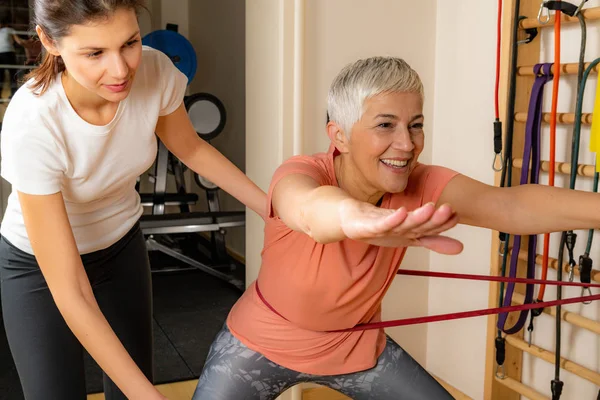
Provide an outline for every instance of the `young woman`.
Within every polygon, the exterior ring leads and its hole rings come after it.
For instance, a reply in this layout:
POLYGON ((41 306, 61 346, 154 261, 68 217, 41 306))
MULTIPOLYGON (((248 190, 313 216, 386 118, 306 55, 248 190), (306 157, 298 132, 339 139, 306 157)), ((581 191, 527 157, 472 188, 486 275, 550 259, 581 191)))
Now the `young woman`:
POLYGON ((82 345, 105 372, 106 399, 165 399, 152 385, 152 329, 151 277, 145 244, 138 222, 142 209, 139 196, 135 189, 136 179, 152 165, 157 151, 157 136, 186 166, 211 180, 262 216, 266 205, 265 194, 219 152, 198 137, 182 103, 188 80, 164 54, 141 45, 137 14, 143 7, 142 0, 36 0, 34 11, 36 30, 46 51, 43 62, 16 93, 5 114, 1 136, 2 175, 13 187, 1 226, 0 265, 3 318, 11 350, 26 398, 30 400, 80 400, 86 398, 82 345))
POLYGON ((424 147, 423 87, 419 76, 400 58, 375 57, 351 63, 338 74, 329 91, 327 131, 331 144, 328 152, 294 157, 283 163, 275 173, 270 185, 262 264, 258 278, 235 304, 224 326, 211 347, 193 399, 229 400, 240 399, 272 400, 287 388, 302 382, 313 382, 334 388, 355 400, 391 400, 452 399, 451 395, 408 354, 381 330, 343 331, 360 324, 381 321, 381 303, 396 274, 408 246, 421 246, 445 254, 458 254, 463 244, 440 234, 459 223, 524 235, 578 229, 598 228, 600 224, 600 195, 538 185, 501 188, 485 185, 444 167, 419 163, 418 158, 424 147))

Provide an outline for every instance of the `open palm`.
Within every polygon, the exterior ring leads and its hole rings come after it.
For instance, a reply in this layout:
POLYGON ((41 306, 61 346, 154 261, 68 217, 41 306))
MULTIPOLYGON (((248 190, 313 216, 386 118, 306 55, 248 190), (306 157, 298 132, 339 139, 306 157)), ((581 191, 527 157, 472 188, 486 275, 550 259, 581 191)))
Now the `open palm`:
POLYGON ((424 247, 436 252, 444 254, 459 254, 463 248, 462 243, 454 239, 439 234, 455 226, 458 222, 458 218, 447 204, 436 209, 434 204, 429 203, 409 213, 404 207, 395 210, 378 208, 366 202, 354 201, 349 201, 344 203, 340 209, 340 215, 341 227, 347 237, 353 239, 384 247, 402 247, 411 246, 424 247))

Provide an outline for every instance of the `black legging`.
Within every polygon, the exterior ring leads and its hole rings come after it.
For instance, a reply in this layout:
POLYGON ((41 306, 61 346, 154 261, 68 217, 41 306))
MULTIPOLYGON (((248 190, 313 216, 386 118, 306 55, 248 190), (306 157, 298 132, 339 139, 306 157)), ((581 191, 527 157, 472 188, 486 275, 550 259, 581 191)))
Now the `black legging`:
POLYGON ((193 400, 274 400, 285 390, 299 383, 310 382, 329 387, 342 393, 354 400, 376 399, 381 400, 446 400, 454 398, 407 353, 388 336, 384 351, 379 358, 376 366, 368 370, 348 374, 328 376, 311 375, 290 370, 269 360, 262 355, 249 349, 230 333, 225 325, 217 336, 211 347, 194 395, 193 400))
MULTIPOLYGON (((58 310, 34 257, 18 249, 3 238, 0 242, 0 262, 1 294, 3 318, 9 344, 26 400, 86 400, 83 350, 82 346, 66 324, 58 310)), ((107 249, 84 255, 82 259, 100 309, 131 356, 148 378, 152 381, 153 363, 151 282, 150 267, 144 240, 140 228, 137 224, 125 237, 107 249)), ((119 389, 104 374, 104 389, 107 400, 126 399, 119 389)))

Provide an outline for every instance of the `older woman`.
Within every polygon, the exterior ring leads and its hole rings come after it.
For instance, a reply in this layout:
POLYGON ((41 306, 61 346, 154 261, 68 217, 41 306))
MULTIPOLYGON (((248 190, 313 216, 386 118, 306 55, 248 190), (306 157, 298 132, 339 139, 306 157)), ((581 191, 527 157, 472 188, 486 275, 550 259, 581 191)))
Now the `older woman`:
POLYGON ((439 234, 459 223, 473 225, 522 235, 546 232, 597 227, 598 221, 589 219, 590 215, 600 215, 600 198, 594 194, 536 185, 502 188, 485 185, 446 168, 421 164, 417 161, 424 145, 423 88, 417 74, 401 59, 376 57, 356 62, 342 70, 333 83, 329 95, 327 132, 332 144, 327 153, 289 158, 275 173, 269 191, 262 267, 258 278, 234 306, 223 329, 211 347, 194 399, 273 399, 284 390, 300 382, 312 382, 328 386, 355 399, 449 399, 453 398, 424 369, 381 330, 339 332, 362 323, 380 321, 382 300, 394 277, 408 246, 423 246, 439 253, 456 254, 462 250, 462 243, 439 234), (568 203, 579 207, 562 207, 568 203))

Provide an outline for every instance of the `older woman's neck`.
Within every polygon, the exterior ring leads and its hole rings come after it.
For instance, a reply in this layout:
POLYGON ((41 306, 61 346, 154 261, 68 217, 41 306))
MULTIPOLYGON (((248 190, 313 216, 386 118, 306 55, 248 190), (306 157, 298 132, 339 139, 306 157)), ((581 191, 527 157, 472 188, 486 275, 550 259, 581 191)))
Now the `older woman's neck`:
POLYGON ((385 193, 379 191, 370 184, 359 170, 355 168, 351 162, 347 162, 344 158, 344 155, 340 155, 334 159, 334 166, 336 177, 339 187, 345 191, 355 199, 377 205, 385 193))

